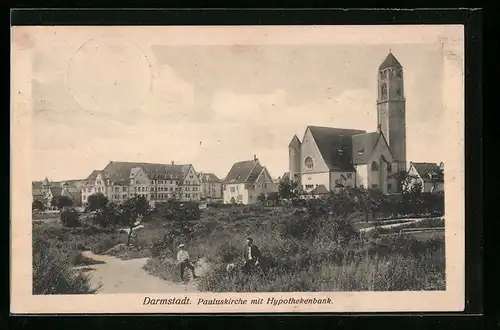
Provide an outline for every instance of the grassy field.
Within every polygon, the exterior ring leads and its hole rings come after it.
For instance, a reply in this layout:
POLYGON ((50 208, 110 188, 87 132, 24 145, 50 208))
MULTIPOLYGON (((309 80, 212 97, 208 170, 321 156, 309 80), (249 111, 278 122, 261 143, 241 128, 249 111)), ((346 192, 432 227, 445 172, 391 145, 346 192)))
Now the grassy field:
MULTIPOLYGON (((69 267, 90 262, 81 257, 80 251, 90 250, 97 254, 108 254, 122 258, 151 257, 145 269, 153 275, 172 281, 178 281, 178 268, 172 261, 176 255, 176 245, 184 243, 193 259, 205 258, 211 264, 211 269, 200 281, 199 287, 201 291, 222 292, 288 291, 445 290, 444 237, 435 234, 424 237, 367 235, 361 239, 355 229, 362 223, 363 216, 355 213, 345 217, 334 217, 323 214, 309 214, 290 207, 268 208, 256 206, 243 206, 234 208, 203 209, 200 221, 165 221, 155 216, 147 220, 132 248, 125 248, 126 236, 115 231, 89 228, 66 228, 53 224, 33 224, 34 241, 41 241, 33 246, 35 268, 43 269, 43 263, 60 266, 61 277, 77 278, 76 282, 68 284, 74 293, 91 293, 84 286, 85 279, 63 275, 69 267), (263 276, 259 273, 244 276, 238 272, 229 273, 224 269, 228 262, 241 263, 245 241, 248 235, 253 237, 270 266, 267 276, 263 276), (50 250, 51 258, 42 259, 41 254, 50 250)), ((34 272, 34 277, 42 277, 49 269, 34 272)), ((40 293, 44 289, 34 290, 40 293)))

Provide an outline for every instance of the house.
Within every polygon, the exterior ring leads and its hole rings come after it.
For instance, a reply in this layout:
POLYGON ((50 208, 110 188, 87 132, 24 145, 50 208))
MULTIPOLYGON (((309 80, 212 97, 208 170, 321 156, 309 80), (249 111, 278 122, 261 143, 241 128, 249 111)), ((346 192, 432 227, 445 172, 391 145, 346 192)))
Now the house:
POLYGON ((408 175, 410 178, 410 182, 407 183, 409 188, 417 182, 419 183, 422 189, 422 192, 433 192, 444 191, 444 164, 442 163, 439 165, 435 163, 415 162, 410 162, 410 166, 408 171, 408 175))
POLYGON ((391 52, 378 68, 377 127, 376 131, 370 132, 359 129, 327 127, 307 125, 301 141, 297 135, 293 136, 288 146, 289 150, 289 171, 290 179, 297 182, 302 193, 309 194, 317 187, 323 186, 329 191, 333 191, 337 188, 346 187, 357 187, 363 189, 378 189, 385 193, 391 193, 398 192, 399 187, 395 173, 406 172, 406 124, 405 103, 402 66, 391 52))
POLYGON ((218 199, 222 199, 222 180, 217 177, 214 173, 199 173, 199 179, 201 187, 201 199, 205 200, 218 199))
POLYGON ((149 201, 151 206, 167 201, 169 199, 176 199, 184 201, 199 201, 201 194, 201 188, 198 176, 192 164, 166 164, 144 163, 111 161, 103 170, 94 170, 82 184, 82 205, 86 204, 89 196, 96 193, 100 193, 104 195, 111 201, 115 203, 120 203, 129 198, 135 196, 143 196, 149 201))
POLYGON ((51 210, 56 209, 51 204, 53 198, 60 196, 66 196, 70 198, 73 202, 75 206, 81 205, 81 196, 80 198, 81 190, 81 184, 84 180, 70 180, 59 182, 49 181, 47 177, 42 181, 36 181, 32 182, 32 192, 33 200, 37 200, 42 201, 47 209, 51 210))
POLYGON ((226 204, 232 203, 253 204, 257 202, 259 195, 263 194, 267 197, 269 195, 278 192, 277 187, 266 167, 260 164, 260 162, 254 154, 254 159, 252 160, 238 162, 233 165, 223 182, 223 199, 226 204))

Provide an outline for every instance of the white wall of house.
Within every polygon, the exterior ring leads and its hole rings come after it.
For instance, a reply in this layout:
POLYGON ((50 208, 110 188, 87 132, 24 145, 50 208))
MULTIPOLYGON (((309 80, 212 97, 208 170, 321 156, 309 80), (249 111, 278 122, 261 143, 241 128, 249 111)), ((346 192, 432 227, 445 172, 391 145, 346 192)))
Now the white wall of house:
POLYGON ((236 183, 234 184, 226 184, 224 187, 223 193, 224 203, 228 204, 232 203, 232 199, 234 198, 234 201, 238 203, 243 203, 244 201, 244 196, 246 193, 245 184, 243 183, 236 183))
POLYGON ((355 178, 355 186, 359 188, 365 189, 368 188, 368 167, 365 163, 360 165, 356 165, 355 167, 356 171, 355 178))
POLYGON ((330 188, 330 172, 328 171, 329 172, 315 173, 303 173, 301 178, 301 182, 303 186, 302 189, 305 192, 309 192, 313 190, 316 186, 323 185, 328 189, 329 186, 330 188))

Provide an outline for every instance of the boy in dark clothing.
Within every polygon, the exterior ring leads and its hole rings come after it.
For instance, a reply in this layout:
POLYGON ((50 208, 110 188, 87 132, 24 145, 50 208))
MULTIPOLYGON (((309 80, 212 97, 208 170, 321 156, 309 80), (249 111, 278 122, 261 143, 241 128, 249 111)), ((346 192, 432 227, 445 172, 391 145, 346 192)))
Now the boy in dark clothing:
POLYGON ((243 269, 244 273, 249 273, 250 269, 258 265, 261 257, 261 254, 259 248, 255 245, 253 244, 253 240, 251 237, 247 237, 247 244, 245 250, 244 256, 245 262, 243 269))

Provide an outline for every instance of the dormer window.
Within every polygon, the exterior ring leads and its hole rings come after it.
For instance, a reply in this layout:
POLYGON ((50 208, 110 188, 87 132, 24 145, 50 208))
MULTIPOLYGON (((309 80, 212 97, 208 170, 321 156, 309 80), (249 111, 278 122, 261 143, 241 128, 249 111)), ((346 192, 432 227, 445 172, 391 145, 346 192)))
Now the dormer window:
POLYGON ((360 150, 358 150, 358 155, 362 155, 363 154, 365 149, 364 148, 360 150))
POLYGON ((337 149, 337 153, 340 155, 343 155, 343 150, 341 149, 337 149))

